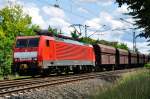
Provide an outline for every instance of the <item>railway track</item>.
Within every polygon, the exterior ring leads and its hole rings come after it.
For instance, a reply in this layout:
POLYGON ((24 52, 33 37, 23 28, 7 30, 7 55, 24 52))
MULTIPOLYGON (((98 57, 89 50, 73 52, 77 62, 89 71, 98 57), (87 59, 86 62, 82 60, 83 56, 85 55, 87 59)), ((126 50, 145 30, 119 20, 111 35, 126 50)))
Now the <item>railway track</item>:
POLYGON ((74 75, 65 76, 51 77, 41 78, 37 78, 18 80, 1 81, 0 84, 0 95, 1 97, 10 96, 13 94, 23 93, 27 92, 31 90, 40 88, 54 85, 70 83, 76 81, 84 80, 89 79, 97 78, 101 78, 116 77, 117 77, 119 73, 120 74, 133 71, 137 70, 137 68, 135 69, 130 69, 122 70, 102 72, 90 73, 74 75))

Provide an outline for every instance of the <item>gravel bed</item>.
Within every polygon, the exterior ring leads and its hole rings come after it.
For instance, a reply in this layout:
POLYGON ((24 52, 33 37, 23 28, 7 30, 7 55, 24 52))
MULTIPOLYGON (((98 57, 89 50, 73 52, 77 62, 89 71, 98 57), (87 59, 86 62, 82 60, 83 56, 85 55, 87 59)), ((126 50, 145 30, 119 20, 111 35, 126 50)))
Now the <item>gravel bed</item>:
POLYGON ((95 79, 84 80, 71 83, 64 84, 52 86, 47 87, 31 91, 32 92, 28 92, 17 95, 14 95, 8 98, 8 97, 4 99, 89 99, 87 98, 91 95, 95 95, 98 94, 98 93, 102 88, 106 88, 112 84, 111 82, 107 82, 107 81, 95 78, 95 79))

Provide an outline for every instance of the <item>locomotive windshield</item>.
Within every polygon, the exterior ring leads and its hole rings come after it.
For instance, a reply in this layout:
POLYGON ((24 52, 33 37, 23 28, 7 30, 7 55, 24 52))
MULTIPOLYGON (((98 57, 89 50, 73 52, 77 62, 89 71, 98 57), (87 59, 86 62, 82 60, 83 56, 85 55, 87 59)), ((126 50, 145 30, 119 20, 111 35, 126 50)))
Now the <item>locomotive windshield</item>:
POLYGON ((38 47, 39 42, 39 38, 31 38, 29 39, 18 39, 16 43, 16 48, 20 48, 33 47, 38 47))

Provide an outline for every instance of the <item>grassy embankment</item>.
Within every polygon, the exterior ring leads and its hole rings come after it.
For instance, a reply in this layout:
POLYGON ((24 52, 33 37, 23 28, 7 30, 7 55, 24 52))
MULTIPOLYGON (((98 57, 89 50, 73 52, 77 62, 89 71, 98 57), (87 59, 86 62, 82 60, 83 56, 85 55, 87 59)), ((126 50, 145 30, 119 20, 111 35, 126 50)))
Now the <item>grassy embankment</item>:
POLYGON ((117 83, 108 88, 103 88, 103 90, 101 90, 98 94, 98 95, 90 97, 90 98, 95 99, 150 99, 150 64, 147 64, 146 67, 147 69, 142 70, 124 75, 122 79, 119 79, 119 81, 117 81, 117 83))

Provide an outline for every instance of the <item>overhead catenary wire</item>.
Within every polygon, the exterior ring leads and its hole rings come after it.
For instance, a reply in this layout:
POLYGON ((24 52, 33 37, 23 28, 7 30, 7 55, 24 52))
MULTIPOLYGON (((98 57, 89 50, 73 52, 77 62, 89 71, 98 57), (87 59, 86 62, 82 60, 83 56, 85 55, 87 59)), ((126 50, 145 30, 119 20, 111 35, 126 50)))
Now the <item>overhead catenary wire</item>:
MULTIPOLYGON (((71 10, 66 9, 62 8, 59 4, 59 7, 56 7, 55 4, 51 4, 47 1, 45 1, 44 2, 48 4, 46 5, 50 5, 49 6, 57 8, 62 10, 68 13, 78 17, 82 19, 89 19, 91 18, 86 16, 80 15, 78 14, 71 11, 71 10)), ((39 0, 42 1, 43 2, 43 0, 39 0)))
MULTIPOLYGON (((60 9, 72 15, 77 16, 77 17, 82 19, 87 20, 91 19, 91 18, 86 16, 80 15, 76 13, 71 10, 66 9, 62 8, 59 4, 59 7, 55 7, 54 5, 49 3, 48 1, 43 1, 46 2, 49 6, 54 7, 60 9)), ((98 22, 94 22, 92 23, 96 23, 98 22)), ((39 0, 41 1, 43 0, 39 0)), ((74 0, 72 0, 72 1, 73 1, 74 0)), ((92 14, 93 14, 93 13, 92 12, 92 14)), ((95 17, 96 17, 96 16, 95 15, 95 17)))
MULTIPOLYGON (((58 4, 58 0, 56 0, 56 3, 54 4, 48 3, 50 2, 43 0, 39 0, 43 2, 44 2, 48 5, 55 8, 63 10, 63 11, 75 16, 76 16, 82 19, 87 20, 88 19, 89 21, 90 17, 86 16, 80 15, 70 10, 63 8, 59 5, 61 3, 59 2, 58 4), (57 6, 56 7, 56 5, 57 5, 57 6)), ((75 24, 70 21, 70 20, 63 18, 63 20, 71 24, 75 24)), ((95 31, 94 29, 93 31, 95 31)), ((91 27, 91 26, 90 25, 90 27, 91 27)))
MULTIPOLYGON (((89 21, 89 17, 80 15, 75 13, 75 12, 72 11, 67 9, 62 8, 59 4, 59 6, 54 6, 56 5, 51 4, 47 1, 43 1, 45 2, 50 6, 55 8, 60 9, 68 13, 78 17, 82 19, 87 20, 88 19, 89 21)), ((69 21, 65 19, 62 20, 65 20, 67 22, 69 21)), ((68 22, 72 24, 70 21, 68 22)), ((93 31, 95 31, 94 29, 93 31)), ((90 27, 91 27, 91 26, 90 25, 90 27)), ((87 30, 86 31, 87 33, 87 30)))
POLYGON ((80 7, 85 10, 89 12, 90 14, 91 12, 91 15, 95 17, 99 17, 99 15, 98 15, 94 12, 89 9, 82 6, 76 2, 72 0, 70 1, 74 3, 72 4, 74 4, 79 7, 80 7))

